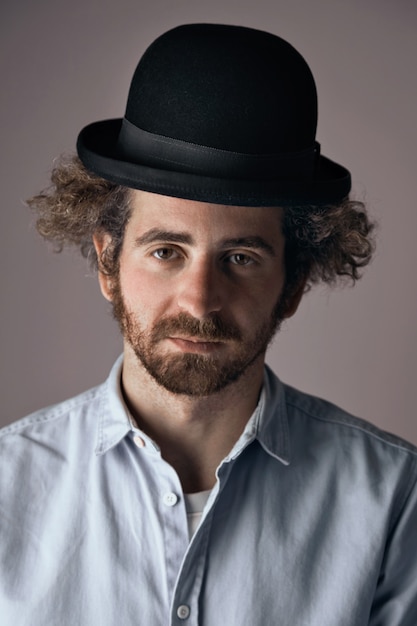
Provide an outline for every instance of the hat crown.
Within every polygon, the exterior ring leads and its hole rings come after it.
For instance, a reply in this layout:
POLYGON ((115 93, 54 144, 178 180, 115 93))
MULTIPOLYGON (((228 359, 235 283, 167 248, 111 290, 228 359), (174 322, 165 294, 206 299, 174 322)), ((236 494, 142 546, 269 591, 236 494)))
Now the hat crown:
POLYGON ((275 35, 246 27, 215 24, 188 24, 173 29, 162 35, 149 46, 136 68, 130 87, 125 117, 91 123, 82 129, 77 140, 78 154, 87 169, 115 183, 154 193, 211 203, 246 206, 283 206, 334 202, 346 197, 351 187, 350 174, 345 168, 322 155, 315 139, 317 120, 317 95, 313 76, 303 57, 287 42, 275 35))
POLYGON ((155 40, 144 54, 135 71, 130 88, 125 117, 132 124, 151 133, 218 149, 251 154, 276 154, 303 150, 314 145, 317 122, 317 96, 313 76, 303 57, 287 42, 277 36, 250 28, 216 24, 189 24, 172 29, 155 40))

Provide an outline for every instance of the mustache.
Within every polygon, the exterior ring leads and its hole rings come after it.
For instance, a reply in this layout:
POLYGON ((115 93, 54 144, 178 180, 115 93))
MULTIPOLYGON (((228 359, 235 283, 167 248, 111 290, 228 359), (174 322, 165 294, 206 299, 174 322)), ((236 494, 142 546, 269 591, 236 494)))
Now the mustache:
POLYGON ((190 336, 194 337, 202 341, 220 341, 241 340, 241 332, 236 326, 229 322, 222 319, 220 315, 215 313, 204 320, 199 320, 181 312, 178 316, 172 317, 163 317, 155 323, 152 333, 152 341, 156 342, 169 336, 177 333, 181 335, 190 336))

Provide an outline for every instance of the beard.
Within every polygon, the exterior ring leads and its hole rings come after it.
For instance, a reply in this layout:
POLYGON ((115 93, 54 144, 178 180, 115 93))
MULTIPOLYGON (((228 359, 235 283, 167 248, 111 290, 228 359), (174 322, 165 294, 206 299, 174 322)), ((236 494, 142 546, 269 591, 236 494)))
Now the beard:
POLYGON ((112 291, 113 314, 118 323, 124 338, 131 346, 139 362, 153 379, 170 393, 196 397, 208 396, 218 392, 239 379, 258 358, 265 353, 268 346, 277 331, 284 317, 285 298, 281 295, 268 319, 259 324, 250 338, 245 339, 240 329, 233 323, 224 319, 219 313, 214 313, 202 321, 181 312, 175 316, 163 316, 149 329, 145 330, 127 307, 121 291, 120 280, 118 276, 113 280, 112 291), (190 336, 202 342, 218 341, 227 342, 235 347, 229 357, 190 353, 165 354, 158 351, 158 343, 172 336, 190 336))

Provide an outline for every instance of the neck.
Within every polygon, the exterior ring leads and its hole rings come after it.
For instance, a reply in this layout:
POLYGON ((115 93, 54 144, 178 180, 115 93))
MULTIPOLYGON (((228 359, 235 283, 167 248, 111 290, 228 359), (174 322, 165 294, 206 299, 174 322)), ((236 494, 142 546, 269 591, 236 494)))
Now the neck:
POLYGON ((259 357, 244 373, 239 380, 229 385, 224 389, 209 396, 193 397, 172 393, 163 388, 148 374, 129 347, 125 345, 125 354, 122 378, 122 384, 126 402, 140 429, 153 439, 160 447, 163 458, 174 467, 179 476, 184 492, 189 493, 211 489, 215 482, 215 471, 220 462, 228 453, 243 431, 246 424, 256 407, 262 385, 264 356, 259 357))

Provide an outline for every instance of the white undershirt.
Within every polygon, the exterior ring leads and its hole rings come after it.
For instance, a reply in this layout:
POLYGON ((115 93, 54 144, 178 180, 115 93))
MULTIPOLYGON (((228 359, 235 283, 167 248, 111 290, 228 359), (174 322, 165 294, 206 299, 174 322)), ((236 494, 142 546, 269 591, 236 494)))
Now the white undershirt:
POLYGON ((203 510, 211 492, 211 490, 204 491, 190 494, 184 494, 188 525, 189 536, 190 540, 195 532, 201 520, 203 510))

